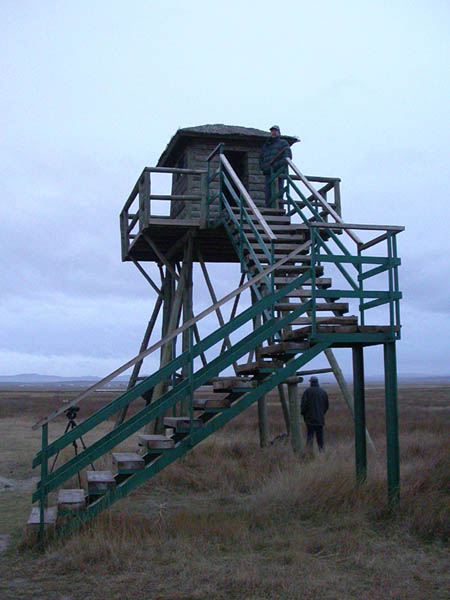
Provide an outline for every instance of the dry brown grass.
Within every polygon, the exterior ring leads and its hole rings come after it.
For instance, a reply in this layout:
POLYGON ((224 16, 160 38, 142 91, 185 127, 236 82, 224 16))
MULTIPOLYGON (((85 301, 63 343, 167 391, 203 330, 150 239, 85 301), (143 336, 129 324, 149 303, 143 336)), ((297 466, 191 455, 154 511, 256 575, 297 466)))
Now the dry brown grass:
MULTIPOLYGON (((448 387, 430 386, 425 389, 401 388, 400 399, 402 498, 399 509, 392 512, 387 509, 382 389, 368 389, 368 425, 377 446, 377 457, 369 455, 369 475, 365 486, 355 487, 352 430, 345 407, 333 389, 332 406, 327 424, 327 451, 311 460, 294 458, 288 443, 281 442, 261 451, 257 444, 256 411, 252 409, 178 461, 83 530, 65 540, 53 542, 42 555, 20 543, 19 519, 23 519, 29 491, 3 492, 10 502, 0 502, 0 533, 12 533, 10 548, 3 556, 0 568, 0 598, 35 598, 139 598, 176 600, 225 599, 344 599, 361 598, 409 600, 448 598, 449 480, 450 443, 445 431, 450 413, 448 387)), ((269 412, 273 437, 282 431, 282 421, 277 403, 270 402, 269 412)), ((31 443, 24 443, 18 453, 20 465, 27 450, 31 459, 31 443)), ((8 425, 7 443, 12 444, 12 423, 15 417, 8 412, 8 425)), ((21 432, 31 413, 16 420, 21 432)), ((9 452, 8 465, 15 459, 9 452)))

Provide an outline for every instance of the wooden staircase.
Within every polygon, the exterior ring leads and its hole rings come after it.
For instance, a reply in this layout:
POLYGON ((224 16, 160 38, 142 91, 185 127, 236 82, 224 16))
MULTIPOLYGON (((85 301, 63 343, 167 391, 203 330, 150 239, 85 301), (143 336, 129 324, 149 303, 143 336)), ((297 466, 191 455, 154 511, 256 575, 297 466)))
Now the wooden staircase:
MULTIPOLYGON (((254 300, 251 306, 162 367, 60 438, 49 444, 47 427, 54 415, 37 424, 42 426, 42 448, 33 461, 33 467, 41 466, 41 479, 33 496, 33 502, 40 501, 40 508, 33 508, 28 524, 33 531, 38 527, 41 540, 49 529, 54 528, 59 536, 68 534, 134 490, 241 413, 277 386, 296 374, 297 370, 331 347, 342 345, 382 343, 399 335, 399 324, 391 318, 400 294, 396 290, 368 292, 353 282, 351 291, 335 289, 326 268, 329 252, 325 241, 337 239, 332 228, 327 228, 326 219, 332 212, 311 208, 312 215, 304 216, 301 208, 307 201, 297 205, 289 195, 287 210, 260 208, 244 209, 243 185, 238 181, 241 198, 225 176, 222 184, 228 187, 229 195, 221 198, 221 225, 225 228, 240 260, 242 271, 247 274, 248 282, 227 296, 233 298, 244 289, 251 288, 254 300), (150 400, 146 406, 51 473, 47 471, 48 460, 86 433, 128 405, 139 396, 150 400), (347 298, 359 299, 361 312, 367 297, 369 306, 390 302, 391 320, 390 325, 366 325, 363 318, 348 314, 349 304, 347 298), (231 334, 245 327, 253 322, 253 332, 240 335, 239 341, 199 368, 194 368, 194 360, 218 342, 225 342, 231 334), (104 455, 110 455, 111 467, 102 471, 84 469, 104 455), (135 434, 135 452, 117 452, 117 446, 135 434), (85 470, 86 488, 62 488, 85 470), (165 433, 143 433, 143 428, 160 419, 165 433), (155 399, 152 395, 156 387, 171 380, 171 387, 155 399), (48 496, 57 493, 55 506, 48 508, 48 496), (188 366, 189 377, 180 380, 178 372, 188 366), (302 223, 293 222, 292 216, 296 211, 304 218, 302 223), (234 377, 225 374, 232 365, 236 365, 234 377), (322 247, 327 251, 320 260, 316 258, 322 247), (208 395, 195 393, 210 386, 208 395), (180 413, 187 397, 188 411, 180 413), (255 357, 239 364, 247 355, 255 357), (234 198, 234 206, 226 198, 234 198)), ((399 263, 395 255, 374 262, 394 271, 399 263)), ((361 264, 361 245, 357 254, 344 253, 342 263, 361 264)), ((156 350, 171 342, 173 335, 165 338, 143 354, 156 350)), ((179 335, 186 329, 191 333, 199 317, 179 329, 179 335)), ((359 282, 366 277, 358 266, 359 282)), ((330 262, 339 263, 340 257, 333 256, 330 262)), ((142 358, 139 354, 127 368, 142 358)))

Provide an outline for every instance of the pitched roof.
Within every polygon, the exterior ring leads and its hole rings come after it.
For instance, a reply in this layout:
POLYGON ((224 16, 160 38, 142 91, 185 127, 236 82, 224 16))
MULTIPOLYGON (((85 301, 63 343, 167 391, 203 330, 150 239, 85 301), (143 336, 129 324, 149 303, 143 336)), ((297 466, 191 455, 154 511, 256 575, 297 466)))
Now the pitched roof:
MULTIPOLYGON (((254 128, 238 126, 233 126, 221 124, 207 124, 199 126, 178 129, 159 158, 157 166, 173 166, 172 162, 178 157, 174 155, 179 153, 189 137, 204 137, 227 138, 238 139, 259 138, 261 141, 269 136, 268 131, 254 128)), ((282 135, 282 138, 287 140, 291 145, 300 140, 297 137, 282 135)))

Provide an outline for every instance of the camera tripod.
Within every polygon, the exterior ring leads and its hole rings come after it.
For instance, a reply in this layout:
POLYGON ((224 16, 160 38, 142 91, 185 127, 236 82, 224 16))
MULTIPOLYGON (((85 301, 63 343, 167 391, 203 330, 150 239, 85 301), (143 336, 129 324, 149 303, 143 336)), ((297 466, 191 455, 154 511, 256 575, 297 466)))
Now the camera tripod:
MULTIPOLYGON (((79 407, 70 407, 65 411, 68 422, 65 429, 64 434, 65 434, 75 428, 77 425, 75 418, 79 410, 79 407)), ((56 463, 59 455, 61 451, 58 451, 51 466, 50 473, 53 472, 56 463)), ((72 443, 74 448, 74 452, 75 456, 78 456, 78 446, 76 438, 72 443)), ((80 435, 79 437, 83 450, 86 450, 87 448, 82 436, 80 435)), ((77 474, 80 489, 82 487, 81 482, 80 471, 77 474)), ((93 463, 89 463, 94 471, 95 471, 95 467, 93 463)))

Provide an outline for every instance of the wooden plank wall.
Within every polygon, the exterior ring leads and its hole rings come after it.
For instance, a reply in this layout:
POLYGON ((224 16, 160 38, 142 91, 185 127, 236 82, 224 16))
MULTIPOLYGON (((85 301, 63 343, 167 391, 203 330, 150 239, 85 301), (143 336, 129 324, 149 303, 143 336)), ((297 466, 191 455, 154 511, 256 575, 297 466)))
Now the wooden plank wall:
MULTIPOLYGON (((248 152, 248 190, 252 198, 258 206, 264 206, 264 177, 259 167, 259 157, 261 144, 228 143, 224 146, 226 150, 248 152)), ((193 139, 191 144, 185 148, 185 167, 193 169, 206 170, 207 166, 207 158, 217 145, 217 140, 206 141, 193 139)), ((188 175, 180 178, 173 182, 172 189, 172 194, 201 194, 201 177, 197 175, 188 175)), ((200 202, 172 202, 171 216, 179 218, 200 218, 200 202)), ((211 218, 217 213, 217 207, 211 206, 210 211, 211 218)), ((215 158, 211 164, 211 170, 217 167, 219 159, 215 158)), ((210 186, 212 190, 217 191, 219 183, 215 182, 210 186)))

